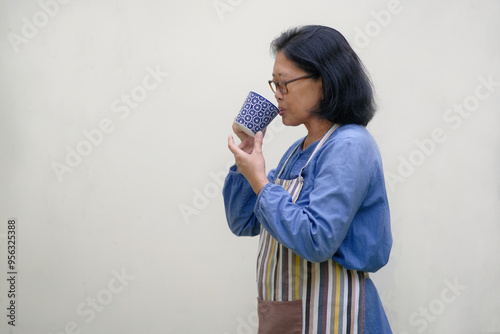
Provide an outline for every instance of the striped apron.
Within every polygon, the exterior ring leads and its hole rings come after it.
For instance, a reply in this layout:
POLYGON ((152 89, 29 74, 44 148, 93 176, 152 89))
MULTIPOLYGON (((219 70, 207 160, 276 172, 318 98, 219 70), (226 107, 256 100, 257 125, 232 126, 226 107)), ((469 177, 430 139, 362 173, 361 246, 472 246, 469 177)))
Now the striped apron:
MULTIPOLYGON (((365 273, 360 271, 352 270, 347 270, 331 259, 321 263, 310 262, 296 255, 293 251, 282 245, 263 228, 261 229, 257 267, 259 334, 331 334, 363 333, 364 327, 364 301, 365 273)), ((303 183, 302 172, 317 151, 339 125, 334 125, 322 138, 297 178, 292 180, 285 180, 279 179, 288 161, 295 151, 289 156, 274 183, 282 186, 291 194, 294 204, 300 193, 303 183)))

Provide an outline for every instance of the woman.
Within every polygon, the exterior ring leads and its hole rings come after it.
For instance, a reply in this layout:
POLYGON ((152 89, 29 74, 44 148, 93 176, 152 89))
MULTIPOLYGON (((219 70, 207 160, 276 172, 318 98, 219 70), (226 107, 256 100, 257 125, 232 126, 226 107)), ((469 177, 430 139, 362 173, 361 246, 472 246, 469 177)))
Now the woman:
POLYGON ((374 113, 373 93, 370 82, 359 59, 341 34, 334 29, 322 26, 307 26, 288 30, 274 40, 271 45, 275 60, 271 83, 283 122, 287 126, 305 125, 308 135, 294 143, 286 152, 276 168, 266 176, 262 145, 263 132, 259 132, 253 139, 233 125, 233 130, 242 142, 237 146, 230 135, 227 144, 236 159, 226 179, 223 191, 226 214, 230 229, 238 236, 260 236, 257 268, 259 333, 392 333, 375 286, 367 273, 377 271, 387 263, 392 245, 389 210, 380 154, 375 141, 365 128, 374 113))

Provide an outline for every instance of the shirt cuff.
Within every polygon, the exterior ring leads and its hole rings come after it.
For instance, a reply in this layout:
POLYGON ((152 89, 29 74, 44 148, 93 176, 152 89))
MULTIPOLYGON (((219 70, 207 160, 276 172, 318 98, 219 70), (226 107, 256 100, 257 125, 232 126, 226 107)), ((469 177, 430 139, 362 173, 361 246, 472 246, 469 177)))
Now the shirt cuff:
POLYGON ((240 175, 241 173, 237 171, 237 167, 235 163, 234 165, 232 165, 229 169, 229 173, 232 174, 240 175))

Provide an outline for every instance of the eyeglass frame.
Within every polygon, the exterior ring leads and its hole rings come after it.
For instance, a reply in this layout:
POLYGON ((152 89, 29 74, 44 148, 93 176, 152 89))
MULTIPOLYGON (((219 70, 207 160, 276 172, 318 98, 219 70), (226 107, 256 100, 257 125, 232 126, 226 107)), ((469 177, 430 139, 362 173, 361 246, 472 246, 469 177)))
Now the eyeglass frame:
POLYGON ((313 74, 309 74, 300 77, 283 82, 279 81, 275 82, 276 81, 270 80, 268 82, 270 87, 274 94, 276 91, 274 87, 273 89, 273 84, 275 85, 277 89, 279 89, 282 94, 284 95, 288 93, 287 84, 300 80, 310 78, 315 76, 313 74))

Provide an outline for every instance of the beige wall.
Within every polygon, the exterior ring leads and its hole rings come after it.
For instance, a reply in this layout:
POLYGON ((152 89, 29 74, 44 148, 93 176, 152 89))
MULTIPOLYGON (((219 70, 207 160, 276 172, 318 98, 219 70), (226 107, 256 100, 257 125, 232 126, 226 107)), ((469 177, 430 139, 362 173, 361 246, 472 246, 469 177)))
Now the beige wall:
MULTIPOLYGON (((256 333, 254 269, 257 239, 234 237, 226 226, 220 189, 231 158, 226 142, 233 119, 249 89, 274 98, 267 85, 272 69, 269 42, 289 26, 314 23, 332 26, 342 32, 352 44, 370 72, 376 88, 379 110, 369 129, 378 142, 383 155, 392 212, 394 244, 390 265, 373 275, 395 334, 500 332, 499 240, 500 234, 500 115, 500 2, 464 0, 290 1, 235 0, 159 1, 109 0, 105 1, 0 0, 0 269, 7 275, 7 219, 17 218, 17 265, 16 328, 7 325, 8 283, 1 279, 1 333, 102 333, 221 333, 256 333)), ((274 168, 285 149, 305 131, 300 128, 285 128, 278 119, 269 129, 264 152, 268 168, 274 168)))

